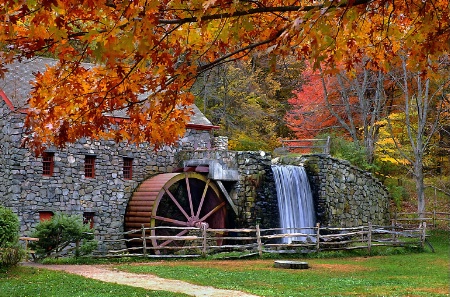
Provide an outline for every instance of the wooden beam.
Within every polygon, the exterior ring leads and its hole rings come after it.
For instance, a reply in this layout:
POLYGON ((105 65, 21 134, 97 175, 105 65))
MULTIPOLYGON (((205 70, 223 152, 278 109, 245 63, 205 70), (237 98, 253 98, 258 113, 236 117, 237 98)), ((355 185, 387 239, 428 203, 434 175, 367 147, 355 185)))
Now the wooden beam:
POLYGON ((220 180, 215 180, 215 181, 224 195, 228 202, 231 207, 236 215, 238 214, 238 211, 236 206, 233 201, 231 197, 228 193, 223 184, 220 180))

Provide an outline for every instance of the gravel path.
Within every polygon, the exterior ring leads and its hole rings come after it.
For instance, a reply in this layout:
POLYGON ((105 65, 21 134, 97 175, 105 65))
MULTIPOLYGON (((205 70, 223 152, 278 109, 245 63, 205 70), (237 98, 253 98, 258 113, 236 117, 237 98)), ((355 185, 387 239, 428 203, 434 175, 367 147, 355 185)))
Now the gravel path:
POLYGON ((32 262, 27 262, 22 265, 36 268, 62 271, 101 281, 131 286, 152 290, 161 290, 182 293, 198 297, 258 297, 258 296, 238 291, 219 289, 207 286, 194 285, 187 282, 161 278, 153 275, 145 274, 137 274, 120 271, 105 265, 45 265, 32 262))

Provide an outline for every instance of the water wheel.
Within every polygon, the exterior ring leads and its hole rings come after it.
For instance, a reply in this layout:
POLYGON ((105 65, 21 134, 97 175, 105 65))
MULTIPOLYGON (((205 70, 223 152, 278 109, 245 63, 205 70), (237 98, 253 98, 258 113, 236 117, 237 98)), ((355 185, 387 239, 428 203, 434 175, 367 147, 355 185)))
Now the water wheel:
MULTIPOLYGON (((198 227, 205 226, 216 229, 225 228, 226 214, 226 203, 215 183, 202 174, 195 172, 185 172, 181 173, 169 173, 157 175, 143 182, 135 192, 129 202, 125 216, 125 231, 140 229, 144 224, 144 227, 162 227, 151 230, 152 241, 147 240, 147 246, 151 245, 156 248, 182 246, 184 242, 171 239, 159 240, 153 236, 183 236, 188 234, 190 230, 161 228, 165 226, 180 227, 198 227)), ((129 242, 128 247, 142 247, 142 241, 134 240, 129 242)), ((128 234, 128 238, 140 238, 141 233, 128 234)), ((155 249, 155 253, 159 254, 161 250, 155 249)))

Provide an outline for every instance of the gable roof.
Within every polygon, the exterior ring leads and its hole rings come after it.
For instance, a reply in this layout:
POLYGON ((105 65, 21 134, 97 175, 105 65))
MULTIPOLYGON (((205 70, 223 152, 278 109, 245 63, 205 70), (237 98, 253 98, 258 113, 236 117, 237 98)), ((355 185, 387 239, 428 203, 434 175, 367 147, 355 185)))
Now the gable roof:
POLYGON ((32 88, 31 82, 35 80, 35 74, 45 71, 46 65, 53 66, 58 62, 56 60, 47 58, 35 58, 33 59, 24 60, 21 62, 17 61, 11 64, 7 64, 5 68, 9 70, 5 75, 4 79, 0 79, 0 89, 2 90, 14 107, 16 109, 26 108, 27 104, 32 88))
MULTIPOLYGON (((13 110, 22 110, 28 107, 27 103, 32 89, 31 82, 35 80, 35 75, 39 72, 44 72, 47 66, 56 66, 57 60, 49 58, 39 57, 35 57, 36 58, 22 60, 21 62, 15 61, 14 63, 5 65, 8 70, 5 74, 4 78, 0 80, 0 98, 13 110)), ((209 130, 219 128, 213 125, 198 108, 195 104, 189 107, 193 110, 189 123, 186 124, 187 128, 203 130, 209 130)), ((113 116, 118 117, 127 117, 123 111, 116 111, 113 116)), ((94 64, 82 63, 85 68, 90 68, 94 64)))

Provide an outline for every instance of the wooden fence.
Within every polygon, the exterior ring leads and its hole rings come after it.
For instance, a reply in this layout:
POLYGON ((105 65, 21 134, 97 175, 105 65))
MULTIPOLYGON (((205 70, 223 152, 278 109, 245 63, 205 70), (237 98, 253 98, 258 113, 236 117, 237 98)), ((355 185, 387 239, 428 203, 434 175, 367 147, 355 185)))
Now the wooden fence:
POLYGON ((424 222, 428 223, 428 226, 433 228, 439 226, 442 222, 448 226, 446 227, 450 227, 450 212, 440 212, 434 209, 430 212, 425 212, 423 217, 419 217, 419 214, 416 212, 410 212, 412 213, 404 212, 394 213, 394 217, 392 219, 392 225, 398 225, 407 227, 409 226, 418 225, 424 222))
POLYGON ((319 152, 325 154, 330 154, 330 136, 325 139, 312 139, 290 140, 281 140, 282 147, 286 149, 291 152, 302 153, 308 153, 319 152))
POLYGON ((229 252, 236 251, 259 255, 266 253, 306 253, 333 250, 343 250, 366 249, 369 255, 373 247, 423 247, 426 239, 426 221, 420 227, 407 229, 395 226, 377 226, 370 224, 364 226, 349 228, 341 228, 321 227, 318 223, 315 227, 289 230, 289 234, 281 228, 267 229, 255 228, 233 229, 184 228, 180 227, 166 227, 144 228, 127 232, 140 234, 140 238, 114 240, 128 242, 134 241, 139 242, 139 246, 117 250, 111 250, 102 256, 109 257, 132 256, 155 257, 196 257, 223 252, 229 252), (169 229, 178 234, 189 234, 184 236, 150 236, 152 230, 158 231, 158 229, 169 229), (151 240, 158 242, 157 246, 151 245, 151 240))
POLYGON ((427 204, 431 210, 427 212, 423 213, 422 217, 416 212, 395 212, 392 219, 392 225, 399 225, 407 227, 417 225, 425 221, 428 225, 428 227, 435 228, 437 227, 440 228, 444 227, 450 230, 450 194, 448 190, 442 189, 433 185, 426 185, 426 189, 427 188, 433 189, 434 195, 427 194, 427 204), (442 203, 438 203, 438 193, 442 195, 447 197, 448 201, 444 206, 442 203))

